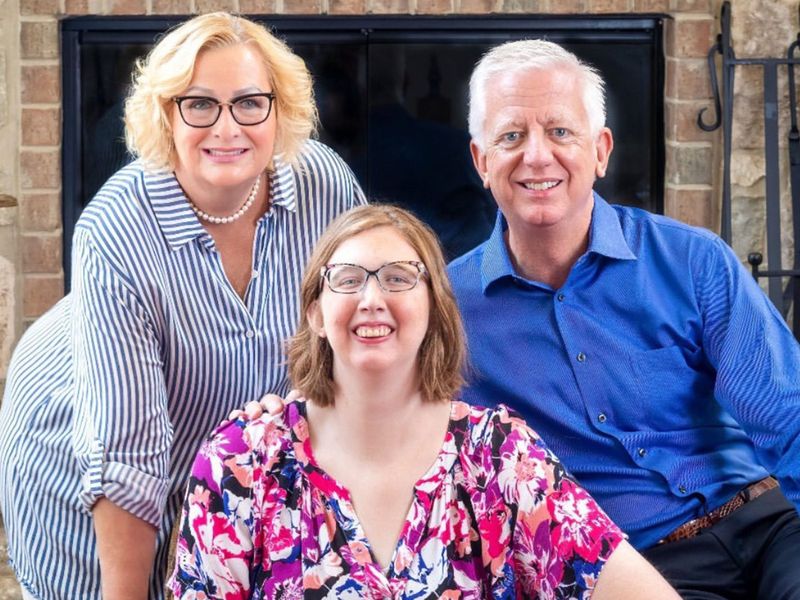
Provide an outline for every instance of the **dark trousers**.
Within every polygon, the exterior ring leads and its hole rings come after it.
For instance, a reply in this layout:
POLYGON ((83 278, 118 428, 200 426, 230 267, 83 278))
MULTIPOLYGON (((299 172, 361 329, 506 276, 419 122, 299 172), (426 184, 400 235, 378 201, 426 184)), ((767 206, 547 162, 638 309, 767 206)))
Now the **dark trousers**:
POLYGON ((800 600, 800 518, 794 507, 778 489, 773 489, 749 502, 721 521, 692 538, 655 546, 643 552, 644 556, 663 574, 685 600, 800 600))

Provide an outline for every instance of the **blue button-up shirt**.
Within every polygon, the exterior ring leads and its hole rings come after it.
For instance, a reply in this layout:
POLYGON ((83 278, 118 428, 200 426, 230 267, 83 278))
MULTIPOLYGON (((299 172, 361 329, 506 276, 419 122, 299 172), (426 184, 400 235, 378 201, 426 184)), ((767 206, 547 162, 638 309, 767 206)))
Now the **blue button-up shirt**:
POLYGON ((492 236, 483 244, 450 264, 449 272, 464 317, 474 375, 464 397, 471 403, 487 405, 503 402, 519 410, 640 549, 651 546, 682 523, 726 502, 741 488, 772 473, 778 477, 784 492, 797 506, 800 499, 800 348, 779 314, 728 246, 712 233, 634 208, 609 205, 596 194, 587 252, 574 264, 563 286, 556 289, 516 274, 505 241, 506 222, 500 214, 492 236))

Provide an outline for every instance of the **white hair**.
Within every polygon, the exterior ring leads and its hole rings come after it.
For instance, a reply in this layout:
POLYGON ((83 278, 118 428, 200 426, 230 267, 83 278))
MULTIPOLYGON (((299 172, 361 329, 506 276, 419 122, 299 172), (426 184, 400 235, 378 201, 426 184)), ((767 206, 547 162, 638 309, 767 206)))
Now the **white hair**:
POLYGON ((518 72, 536 69, 552 69, 556 67, 564 67, 574 70, 578 76, 583 88, 583 101, 587 114, 592 135, 596 135, 604 127, 606 118, 604 81, 596 69, 580 60, 576 56, 559 45, 545 40, 519 40, 505 43, 494 47, 483 56, 476 66, 471 76, 469 88, 469 133, 479 148, 484 149, 484 130, 486 115, 486 101, 487 85, 491 77, 499 73, 518 72))

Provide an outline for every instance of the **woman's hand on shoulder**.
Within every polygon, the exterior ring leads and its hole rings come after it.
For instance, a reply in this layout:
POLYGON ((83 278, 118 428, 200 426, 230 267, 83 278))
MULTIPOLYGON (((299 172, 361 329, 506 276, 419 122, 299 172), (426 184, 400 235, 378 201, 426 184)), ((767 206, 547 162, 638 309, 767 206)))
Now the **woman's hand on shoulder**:
POLYGON ((266 413, 272 416, 277 416, 283 412, 285 405, 301 397, 301 393, 297 390, 291 390, 285 399, 276 394, 266 394, 258 400, 254 400, 250 402, 242 409, 238 409, 231 411, 227 418, 220 423, 220 427, 238 419, 248 421, 256 419, 266 413))

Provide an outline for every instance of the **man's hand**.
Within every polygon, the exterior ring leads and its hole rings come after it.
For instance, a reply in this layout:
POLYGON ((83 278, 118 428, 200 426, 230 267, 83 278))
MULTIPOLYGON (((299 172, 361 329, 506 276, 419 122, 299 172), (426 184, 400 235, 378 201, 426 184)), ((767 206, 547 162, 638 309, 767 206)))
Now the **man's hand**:
POLYGON ((231 411, 226 420, 222 421, 220 427, 240 418, 246 421, 252 420, 258 418, 265 412, 271 416, 275 416, 282 413, 285 405, 299 398, 302 394, 297 390, 291 390, 285 399, 275 394, 265 394, 260 400, 249 402, 244 408, 231 411))

